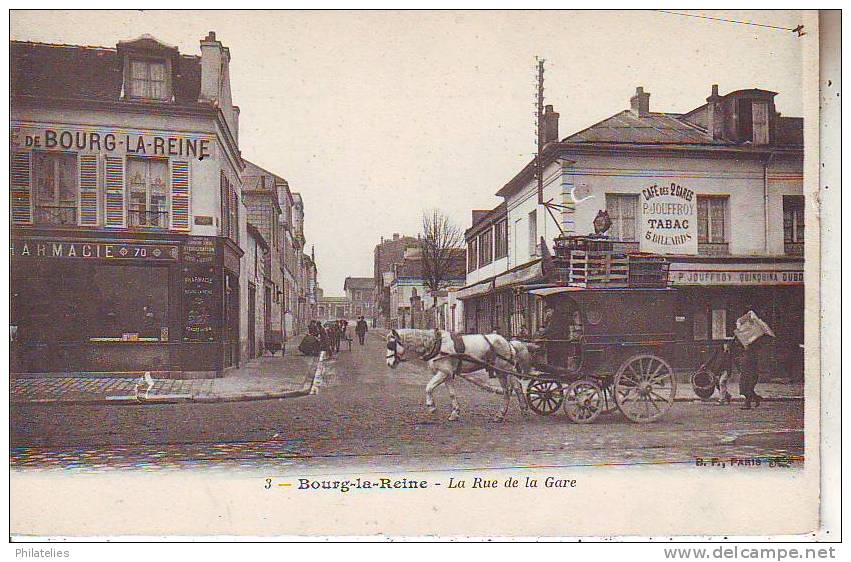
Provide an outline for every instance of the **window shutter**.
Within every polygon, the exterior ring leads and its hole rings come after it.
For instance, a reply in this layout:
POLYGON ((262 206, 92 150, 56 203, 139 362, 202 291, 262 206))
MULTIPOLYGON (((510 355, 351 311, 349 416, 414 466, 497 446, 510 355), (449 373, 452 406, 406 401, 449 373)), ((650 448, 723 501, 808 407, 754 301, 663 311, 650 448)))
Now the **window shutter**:
POLYGON ((230 212, 229 208, 230 204, 230 196, 226 178, 223 170, 220 174, 220 198, 221 230, 221 236, 225 238, 229 237, 230 219, 230 212))
POLYGON ((124 165, 123 158, 107 156, 105 160, 105 226, 110 227, 125 227, 125 220, 124 165))
POLYGON ((98 223, 98 204, 97 181, 97 155, 81 155, 79 166, 79 226, 96 226, 98 223))
POLYGON ((172 229, 186 231, 190 230, 189 210, 190 206, 190 196, 189 165, 188 161, 173 161, 171 169, 171 211, 172 229))
POLYGON ((12 224, 29 225, 33 224, 32 192, 31 152, 16 152, 12 154, 11 171, 11 206, 12 224))

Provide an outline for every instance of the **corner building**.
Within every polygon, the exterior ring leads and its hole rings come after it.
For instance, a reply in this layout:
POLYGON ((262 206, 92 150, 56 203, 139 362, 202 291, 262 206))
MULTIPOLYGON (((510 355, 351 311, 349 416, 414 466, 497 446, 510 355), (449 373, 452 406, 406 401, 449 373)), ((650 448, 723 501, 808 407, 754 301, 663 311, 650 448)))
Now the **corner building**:
POLYGON ((239 110, 231 101, 229 71, 230 53, 211 31, 200 43, 200 56, 184 54, 147 34, 112 48, 11 42, 11 147, 11 279, 12 373, 127 373, 149 371, 160 377, 213 377, 240 363, 247 351, 247 321, 240 241, 247 240, 240 179, 243 165, 238 147, 239 110))

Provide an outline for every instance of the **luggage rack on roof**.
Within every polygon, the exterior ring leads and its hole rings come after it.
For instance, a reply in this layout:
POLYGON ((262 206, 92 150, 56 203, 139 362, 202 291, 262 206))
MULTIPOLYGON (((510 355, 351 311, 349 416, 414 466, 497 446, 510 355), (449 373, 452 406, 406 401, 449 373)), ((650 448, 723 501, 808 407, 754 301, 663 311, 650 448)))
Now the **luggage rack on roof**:
POLYGON ((552 276, 553 281, 559 284, 587 288, 659 288, 668 286, 669 262, 663 256, 638 252, 622 252, 614 250, 615 241, 604 235, 591 235, 589 236, 559 236, 554 241, 554 250, 552 276))

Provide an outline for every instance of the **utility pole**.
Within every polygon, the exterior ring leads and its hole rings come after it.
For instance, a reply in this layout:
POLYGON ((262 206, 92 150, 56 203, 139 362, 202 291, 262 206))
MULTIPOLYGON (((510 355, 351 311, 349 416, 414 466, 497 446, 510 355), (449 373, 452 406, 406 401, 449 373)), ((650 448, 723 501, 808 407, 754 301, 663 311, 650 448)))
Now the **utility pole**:
POLYGON ((535 167, 537 183, 538 199, 538 205, 544 204, 543 193, 543 171, 542 154, 545 142, 545 134, 546 129, 544 121, 544 68, 545 60, 536 56, 537 66, 536 95, 536 122, 537 150, 535 160, 535 167))

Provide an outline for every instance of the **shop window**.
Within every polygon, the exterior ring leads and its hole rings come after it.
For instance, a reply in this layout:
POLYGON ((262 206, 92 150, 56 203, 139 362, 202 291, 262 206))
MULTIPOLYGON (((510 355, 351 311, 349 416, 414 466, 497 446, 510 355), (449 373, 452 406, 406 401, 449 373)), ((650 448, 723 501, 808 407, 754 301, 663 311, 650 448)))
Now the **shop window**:
POLYGON ((719 340, 727 338, 727 322, 726 309, 713 309, 711 312, 711 334, 713 340, 719 340))
POLYGON ((795 255, 803 255, 804 233, 804 197, 795 195, 787 195, 783 197, 783 217, 784 239, 784 250, 786 254, 795 255))
POLYGON ((482 266, 492 263, 493 259, 492 251, 493 249, 493 231, 489 227, 486 231, 479 235, 479 265, 482 266))
POLYGON ((709 339, 707 311, 702 308, 695 310, 693 316, 693 339, 696 341, 703 341, 709 339))
POLYGON ((130 97, 136 98, 156 100, 165 100, 169 99, 167 79, 167 66, 165 61, 131 59, 129 64, 130 70, 129 93, 130 97))
POLYGON ((636 241, 637 224, 637 212, 639 196, 636 194, 620 194, 606 193, 606 210, 612 222, 612 225, 608 233, 612 239, 627 242, 632 242, 636 241))
POLYGON ((17 301, 15 321, 23 344, 99 341, 168 341, 168 269, 164 267, 114 266, 96 266, 64 263, 54 264, 33 264, 23 273, 13 276, 13 297, 17 301))
POLYGON ((728 254, 728 232, 726 219, 728 203, 728 196, 698 196, 697 200, 698 208, 698 234, 699 254, 728 254))
POLYGON ((35 191, 35 220, 36 224, 59 225, 77 225, 77 155, 72 153, 52 152, 33 152, 33 168, 35 191))
POLYGON ((494 259, 500 259, 507 256, 507 238, 508 230, 507 228, 508 222, 506 218, 497 222, 494 228, 494 259))
POLYGON ((167 160, 127 158, 127 190, 128 212, 128 226, 146 228, 167 228, 169 223, 168 216, 168 164, 167 160))

